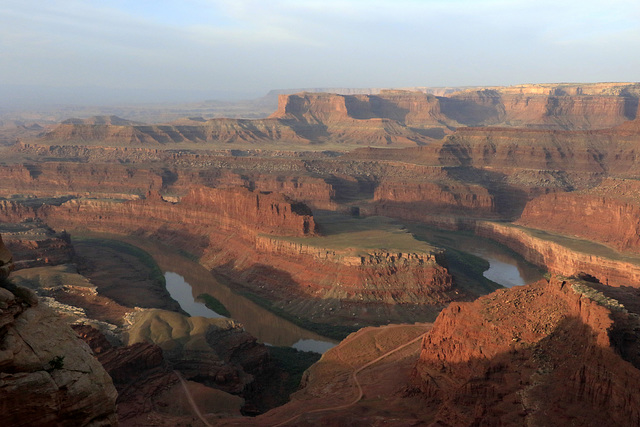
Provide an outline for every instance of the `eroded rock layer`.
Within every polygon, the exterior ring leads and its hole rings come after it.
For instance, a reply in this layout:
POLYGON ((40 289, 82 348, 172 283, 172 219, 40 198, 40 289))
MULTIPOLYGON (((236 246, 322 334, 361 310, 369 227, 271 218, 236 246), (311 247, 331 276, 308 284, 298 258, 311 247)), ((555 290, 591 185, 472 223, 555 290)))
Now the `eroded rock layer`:
POLYGON ((390 90, 374 95, 343 95, 323 93, 303 93, 279 96, 278 110, 268 118, 256 120, 236 119, 186 120, 166 125, 146 125, 127 121, 116 117, 68 120, 44 135, 44 140, 85 142, 100 141, 126 145, 181 143, 189 142, 256 143, 280 141, 305 144, 327 142, 389 146, 410 146, 421 145, 442 137, 453 128, 461 126, 511 126, 575 130, 609 128, 635 118, 640 90, 637 84, 601 84, 597 85, 568 85, 526 86, 465 91, 442 97, 417 92, 390 90))

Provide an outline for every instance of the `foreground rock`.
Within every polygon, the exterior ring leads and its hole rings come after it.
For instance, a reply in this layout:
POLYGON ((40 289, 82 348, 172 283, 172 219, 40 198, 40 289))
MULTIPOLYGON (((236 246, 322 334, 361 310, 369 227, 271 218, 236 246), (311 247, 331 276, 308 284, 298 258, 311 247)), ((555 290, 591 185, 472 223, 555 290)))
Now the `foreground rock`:
POLYGON ((118 392, 118 420, 121 426, 155 425, 160 426, 186 425, 196 423, 197 417, 186 395, 187 389, 199 409, 211 419, 223 416, 240 417, 241 409, 245 402, 241 397, 188 380, 182 385, 179 374, 174 371, 159 346, 148 342, 141 342, 127 346, 113 347, 98 330, 86 325, 74 325, 74 330, 92 349, 113 380, 118 392))
POLYGON ((434 408, 434 424, 459 426, 483 424, 496 425, 640 425, 640 393, 636 385, 640 379, 640 361, 636 351, 638 344, 638 314, 628 310, 618 302, 594 290, 585 282, 554 279, 549 284, 544 281, 531 285, 496 292, 472 303, 452 304, 442 312, 425 340, 415 374, 416 392, 424 396, 425 404, 434 408))
POLYGON ((37 297, 29 289, 14 286, 7 282, 0 289, 0 324, 2 328, 0 334, 0 413, 3 426, 35 426, 54 425, 109 426, 117 424, 115 401, 117 394, 110 377, 92 354, 88 346, 80 341, 70 328, 52 310, 38 303, 37 297))

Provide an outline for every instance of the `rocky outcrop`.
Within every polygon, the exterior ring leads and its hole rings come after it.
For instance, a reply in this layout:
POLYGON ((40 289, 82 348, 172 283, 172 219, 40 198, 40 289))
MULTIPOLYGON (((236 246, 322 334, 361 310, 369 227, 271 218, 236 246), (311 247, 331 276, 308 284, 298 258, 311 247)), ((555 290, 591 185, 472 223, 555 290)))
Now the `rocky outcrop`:
POLYGON ((523 86, 520 91, 507 88, 488 89, 460 92, 442 100, 442 111, 450 117, 463 124, 474 126, 480 125, 487 126, 497 125, 501 126, 577 130, 609 128, 634 118, 634 108, 637 104, 637 97, 621 94, 611 95, 595 94, 585 95, 581 87, 571 87, 541 88, 535 91, 523 86))
MULTIPOLYGON (((421 304, 437 306, 447 303, 451 297, 448 293, 452 291, 451 277, 445 267, 444 254, 442 250, 431 253, 412 253, 394 252, 379 250, 361 251, 355 254, 353 249, 339 250, 264 236, 260 236, 256 242, 256 249, 260 252, 263 263, 273 268, 288 272, 290 278, 282 277, 277 280, 285 282, 273 289, 293 295, 301 293, 310 297, 368 304, 421 304), (317 265, 312 269, 294 268, 297 265, 317 265)), ((250 266, 240 258, 233 266, 236 277, 239 272, 250 283, 258 278, 258 283, 265 278, 257 275, 256 267, 250 266)))
MULTIPOLYGON (((622 425, 640 425, 640 394, 633 384, 640 379, 639 367, 620 357, 621 347, 628 344, 614 340, 616 325, 638 318, 635 314, 626 312, 616 301, 604 298, 583 282, 554 280, 549 283, 543 282, 496 292, 471 303, 452 304, 440 314, 432 329, 425 337, 415 375, 417 389, 436 409, 434 423, 453 425, 501 424, 510 425, 551 425, 612 423, 622 425)), ((637 331, 627 339, 638 340, 637 331)))
POLYGON ((314 235, 316 227, 310 209, 302 203, 294 202, 277 193, 254 192, 244 188, 221 189, 205 188, 201 187, 193 190, 180 200, 179 204, 165 201, 156 193, 149 193, 145 199, 122 202, 113 200, 73 199, 59 205, 41 205, 30 210, 18 202, 8 202, 0 206, 3 210, 1 216, 6 221, 17 221, 30 217, 39 218, 54 226, 79 228, 84 226, 94 231, 123 233, 127 234, 134 233, 144 225, 144 229, 150 233, 167 227, 185 231, 190 235, 200 234, 199 240, 204 239, 212 232, 223 230, 241 232, 250 240, 259 232, 295 236, 314 235))
MULTIPOLYGON (((231 319, 211 319, 200 317, 188 317, 177 313, 160 310, 137 311, 130 319, 131 325, 127 333, 127 345, 141 348, 139 343, 151 343, 157 345, 173 368, 181 372, 185 378, 195 380, 208 386, 229 393, 242 396, 249 402, 251 407, 265 410, 270 400, 268 394, 262 393, 266 388, 278 386, 277 374, 270 360, 267 348, 231 319)), ((116 364, 121 362, 110 357, 116 364)))
MULTIPOLYGON (((387 249, 370 249, 358 252, 354 249, 338 252, 329 245, 325 248, 320 244, 294 243, 290 238, 315 236, 316 225, 309 209, 303 204, 291 202, 277 193, 266 194, 241 188, 221 189, 199 188, 193 190, 178 203, 168 202, 151 193, 146 199, 123 202, 74 199, 57 206, 44 206, 33 211, 33 215, 54 226, 111 233, 151 235, 198 255, 202 264, 272 301, 297 301, 287 305, 286 310, 303 317, 316 316, 307 307, 310 300, 324 300, 318 308, 323 322, 377 322, 381 319, 412 319, 433 318, 438 309, 456 296, 442 256, 436 254, 387 249), (366 311, 371 304, 377 307, 359 317, 355 312, 366 311), (360 307, 355 311, 351 304, 360 307)), ((5 220, 13 219, 12 212, 3 212, 5 220)))
MULTIPOLYGON (((185 390, 181 384, 180 378, 165 358, 162 350, 158 345, 148 342, 140 342, 127 346, 113 347, 100 332, 90 326, 82 325, 74 325, 74 330, 92 349, 100 362, 111 377, 118 392, 118 420, 121 425, 140 425, 153 418, 155 425, 178 425, 193 422, 193 408, 188 404, 178 405, 170 403, 185 401, 185 390)), ((241 407, 246 402, 241 398, 188 380, 185 385, 195 398, 200 409, 208 415, 216 417, 223 415, 239 416, 241 407), (203 403, 203 399, 212 399, 217 403, 211 404, 203 403)))
POLYGON ((113 117, 99 117, 88 120, 69 119, 44 135, 43 141, 105 142, 111 144, 133 146, 171 144, 187 142, 204 143, 261 143, 279 141, 298 144, 321 143, 326 142, 385 146, 392 145, 409 146, 422 145, 441 138, 453 128, 464 126, 514 126, 550 129, 583 130, 609 128, 634 118, 640 91, 637 84, 573 85, 537 85, 489 88, 459 92, 439 97, 419 91, 385 90, 373 95, 358 94, 346 95, 304 92, 279 96, 278 109, 269 118, 255 120, 237 119, 188 120, 162 125, 144 125, 113 117))
POLYGON ((39 304, 36 296, 27 289, 5 284, 0 290, 0 302, 2 309, 0 316, 1 329, 0 338, 0 409, 4 426, 15 426, 75 425, 82 426, 109 426, 117 424, 115 403, 117 394, 110 377, 92 354, 88 346, 80 341, 69 327, 48 308, 39 304))

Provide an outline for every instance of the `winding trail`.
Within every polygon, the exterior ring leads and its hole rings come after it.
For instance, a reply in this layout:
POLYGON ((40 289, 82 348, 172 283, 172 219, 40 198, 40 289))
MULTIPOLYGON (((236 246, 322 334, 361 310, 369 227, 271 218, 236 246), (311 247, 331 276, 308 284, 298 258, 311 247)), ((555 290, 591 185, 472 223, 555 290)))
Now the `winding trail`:
MULTIPOLYGON (((390 355, 407 347, 422 339, 426 333, 426 332, 398 347, 397 347, 366 363, 352 372, 351 378, 358 389, 358 395, 352 402, 342 405, 324 408, 315 409, 298 414, 284 421, 274 425, 273 427, 283 426, 295 420, 302 415, 334 410, 340 410, 350 408, 361 400, 363 396, 363 391, 360 383, 357 378, 358 373, 390 355)), ((403 326, 401 325, 394 325, 389 328, 403 326)))
POLYGON ((174 374, 177 376, 180 381, 189 402, 192 408, 201 421, 208 427, 213 427, 204 417, 200 411, 193 398, 187 386, 186 382, 182 376, 178 371, 174 370, 174 374))

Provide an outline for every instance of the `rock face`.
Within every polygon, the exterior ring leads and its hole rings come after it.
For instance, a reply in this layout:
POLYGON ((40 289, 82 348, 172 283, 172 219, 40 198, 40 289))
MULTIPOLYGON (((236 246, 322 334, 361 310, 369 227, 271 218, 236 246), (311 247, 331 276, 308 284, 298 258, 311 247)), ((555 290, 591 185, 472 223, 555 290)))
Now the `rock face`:
MULTIPOLYGON (((189 405, 170 405, 171 401, 184 401, 184 391, 180 384, 180 377, 174 372, 159 346, 149 342, 140 342, 127 346, 113 347, 100 332, 90 326, 74 325, 74 329, 83 340, 88 343, 105 369, 113 380, 118 392, 118 420, 121 425, 140 425, 154 418, 154 425, 177 425, 192 422, 193 410, 189 405)), ((196 397, 200 408, 215 416, 225 415, 240 416, 240 407, 245 404, 242 398, 189 381, 187 385, 196 397), (214 400, 215 404, 203 404, 202 397, 214 400)))
MULTIPOLYGON (((298 304, 289 304, 286 309, 304 317, 311 314, 306 305, 310 299, 321 299, 330 304, 323 312, 328 322, 338 318, 348 322, 373 321, 380 317, 411 320, 395 310, 421 310, 427 312, 414 316, 433 318, 437 310, 454 297, 451 276, 446 269, 443 254, 416 251, 373 249, 354 254, 352 249, 338 250, 293 240, 302 237, 307 238, 317 235, 316 224, 309 208, 304 204, 291 201, 277 193, 264 193, 243 188, 219 189, 200 187, 192 190, 177 203, 166 202, 156 194, 150 193, 146 199, 121 202, 100 200, 74 199, 57 206, 49 205, 30 210, 29 214, 54 226, 111 233, 151 235, 172 243, 201 257, 203 265, 249 287, 253 291, 277 301, 298 299, 298 304), (376 309, 357 318, 349 304, 374 305, 376 309)), ((25 217, 25 213, 16 202, 6 202, 12 205, 1 214, 6 221, 25 217)))
MULTIPOLYGON (((194 226, 199 227, 201 239, 207 237, 206 231, 221 228, 227 231, 245 232, 249 238, 259 232, 296 236, 314 235, 315 231, 315 224, 309 208, 304 204, 291 201, 279 194, 254 192, 244 188, 224 189, 200 188, 191 191, 178 205, 165 201, 156 193, 149 193, 145 199, 129 201, 121 203, 111 200, 73 199, 59 205, 45 205, 31 210, 18 202, 4 202, 3 218, 9 222, 30 217, 42 218, 52 225, 64 226, 72 216, 76 225, 90 224, 93 231, 113 232, 135 232, 140 226, 137 218, 144 218, 148 231, 155 231, 167 225, 175 225, 177 230, 194 226)), ((198 234, 196 229, 190 229, 194 235, 198 234)))
MULTIPOLYGON (((160 310, 148 310, 135 313, 131 320, 132 326, 128 331, 127 345, 138 346, 142 343, 156 344, 174 369, 178 370, 188 379, 192 379, 224 392, 242 396, 251 406, 247 410, 265 410, 269 405, 269 395, 264 391, 270 387, 277 387, 279 382, 265 345, 257 343, 257 339, 243 330, 242 326, 229 319, 211 319, 200 317, 188 317, 177 313, 160 310)), ((122 366, 121 373, 126 375, 126 369, 136 369, 122 365, 118 357, 106 355, 111 361, 104 366, 122 366)))
POLYGON ((162 185, 162 178, 160 173, 154 173, 150 170, 138 168, 130 168, 115 164, 104 164, 100 165, 92 164, 67 162, 63 163, 51 162, 44 163, 30 163, 7 165, 0 166, 0 191, 8 196, 17 195, 27 195, 31 197, 83 196, 91 193, 93 197, 135 198, 137 196, 142 196, 151 190, 159 190, 162 185))
MULTIPOLYGON (((489 89, 460 92, 442 100, 442 111, 450 117, 465 125, 504 126, 581 130, 613 127, 633 118, 637 104, 637 95, 625 94, 623 86, 596 87, 595 85, 582 87, 565 85, 556 87, 539 85, 489 89)), ((637 91, 637 85, 631 85, 627 87, 637 91)))
POLYGON ((496 214, 495 199, 486 188, 478 185, 473 185, 457 182, 401 182, 388 180, 381 183, 377 186, 374 193, 373 214, 420 221, 427 215, 440 214, 469 215, 481 217, 490 217, 496 214))
POLYGON ((604 182, 598 187, 587 192, 557 193, 540 196, 527 203, 518 223, 528 227, 537 228, 591 240, 597 241, 622 251, 640 252, 640 207, 637 196, 640 191, 640 187, 636 181, 611 179, 604 182))
POLYGON ((189 142, 256 143, 279 141, 302 144, 327 142, 387 146, 410 146, 421 145, 443 137, 452 127, 467 126, 512 126, 575 130, 608 128, 635 118, 640 90, 637 84, 602 84, 598 85, 540 85, 474 90, 438 97, 421 92, 401 91, 383 91, 375 95, 343 95, 323 93, 302 93, 279 96, 278 110, 268 118, 256 120, 236 119, 188 120, 166 125, 142 125, 114 117, 100 117, 88 120, 70 120, 65 122, 43 136, 45 141, 102 141, 115 144, 140 145, 189 142))
POLYGON ((507 425, 592 425, 600 423, 612 423, 620 425, 640 425, 640 394, 634 385, 640 378, 638 357, 624 358, 619 354, 627 354, 626 347, 637 345, 637 332, 628 334, 625 342, 614 338, 622 331, 628 331, 629 324, 637 324, 637 314, 629 312, 616 301, 605 298, 583 283, 555 280, 497 292, 481 298, 473 303, 452 304, 440 314, 429 334, 424 338, 423 347, 415 373, 417 387, 431 405, 437 406, 434 423, 450 425, 502 424, 507 425))
POLYGON ((11 252, 7 249, 3 242, 1 234, 0 237, 0 281, 5 279, 13 269, 13 256, 11 252))
POLYGON ((117 424, 115 403, 117 394, 110 377, 92 354, 90 349, 76 337, 72 330, 47 307, 39 305, 36 296, 26 289, 4 284, 8 287, 0 287, 0 304, 2 304, 0 342, 0 411, 3 425, 14 426, 76 425, 81 426, 109 426, 117 424))
POLYGON ((521 228, 497 223, 485 222, 478 222, 475 226, 475 232, 480 236, 489 238, 506 246, 518 253, 529 262, 547 269, 553 273, 566 276, 571 276, 585 273, 610 286, 628 286, 636 288, 640 287, 640 266, 637 260, 630 260, 606 247, 595 245, 585 241, 575 242, 564 238, 555 239, 547 234, 538 235, 535 230, 521 228))

